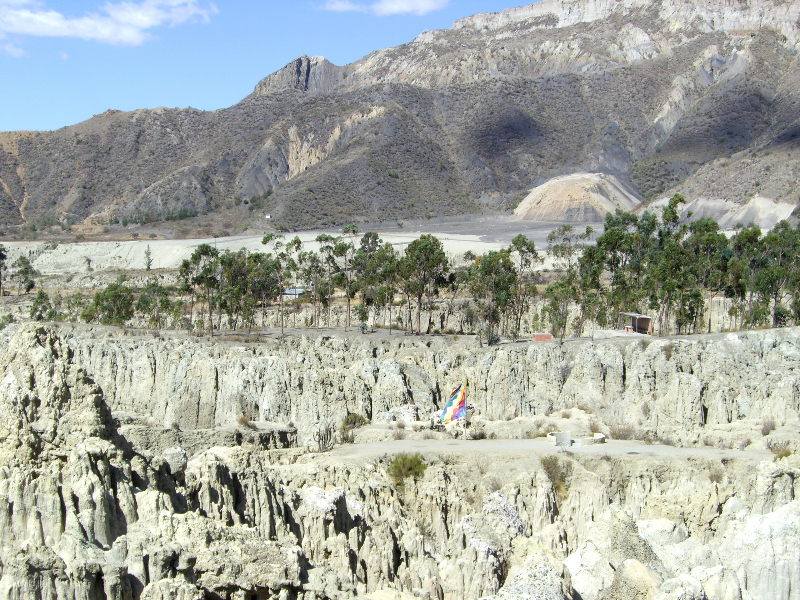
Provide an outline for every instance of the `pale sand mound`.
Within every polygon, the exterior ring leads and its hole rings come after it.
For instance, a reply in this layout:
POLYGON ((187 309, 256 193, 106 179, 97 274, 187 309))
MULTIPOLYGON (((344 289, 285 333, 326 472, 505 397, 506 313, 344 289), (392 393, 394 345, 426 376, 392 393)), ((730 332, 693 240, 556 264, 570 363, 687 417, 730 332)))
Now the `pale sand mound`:
MULTIPOLYGON (((710 217, 718 222, 722 230, 733 230, 739 225, 746 226, 752 223, 764 229, 771 229, 780 221, 790 217, 796 205, 783 202, 777 202, 772 199, 760 196, 756 196, 743 205, 730 200, 717 198, 700 197, 679 206, 680 217, 685 221, 694 221, 704 217, 710 217)), ((650 204, 647 208, 650 212, 660 213, 668 202, 668 198, 662 198, 650 204)))
POLYGON ((522 220, 553 222, 602 222, 607 212, 613 212, 618 208, 627 211, 632 211, 640 204, 639 199, 614 176, 601 173, 577 173, 569 175, 556 177, 533 189, 514 211, 515 217, 522 220))

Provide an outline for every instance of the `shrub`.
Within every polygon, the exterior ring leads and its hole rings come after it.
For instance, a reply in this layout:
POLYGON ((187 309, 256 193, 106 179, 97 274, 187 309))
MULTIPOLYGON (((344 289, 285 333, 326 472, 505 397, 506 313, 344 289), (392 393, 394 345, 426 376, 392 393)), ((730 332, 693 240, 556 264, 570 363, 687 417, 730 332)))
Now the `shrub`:
POLYGON ((368 423, 367 419, 360 415, 355 413, 348 413, 341 425, 339 435, 341 443, 353 444, 355 440, 354 430, 368 423))
POLYGON ((418 453, 411 454, 407 453, 401 453, 394 456, 391 461, 388 468, 388 473, 396 486, 402 486, 405 480, 409 478, 416 480, 423 476, 427 467, 422 456, 418 453))
POLYGON ((772 417, 768 417, 763 420, 762 424, 761 431, 762 436, 768 436, 771 432, 775 430, 775 422, 772 417))
POLYGON ((552 484, 557 496, 563 500, 568 496, 569 488, 566 481, 571 473, 571 466, 568 462, 560 460, 556 455, 548 455, 540 458, 540 463, 546 475, 552 484))
POLYGON ((608 428, 612 439, 617 440, 628 440, 633 439, 635 435, 635 431, 632 425, 625 423, 615 423, 608 428))
POLYGON ((789 445, 787 441, 780 442, 776 442, 772 442, 767 445, 771 451, 776 457, 776 459, 780 459, 785 458, 792 455, 792 451, 789 449, 789 445))
POLYGON ((30 318, 36 321, 41 321, 55 317, 55 315, 48 295, 41 289, 37 294, 32 304, 30 311, 30 318))
POLYGON ((569 410, 563 410, 561 413, 561 418, 566 419, 570 419, 572 415, 571 411, 569 410))
POLYGON ((723 481, 725 474, 725 468, 721 465, 716 465, 710 469, 708 475, 709 480, 713 483, 719 484, 723 481))
POLYGON ((343 422, 343 427, 350 429, 358 428, 365 425, 369 423, 369 421, 361 415, 356 413, 349 413, 346 417, 343 422))
POLYGON ((133 293, 127 286, 117 283, 111 283, 104 290, 95 294, 91 305, 84 310, 82 316, 86 322, 98 321, 105 325, 121 325, 133 317, 134 310, 133 293))
POLYGON ((592 419, 589 423, 589 429, 592 434, 599 433, 601 432, 601 427, 599 423, 594 419, 592 419))
POLYGON ((406 427, 406 422, 401 420, 396 422, 395 425, 398 430, 404 430, 406 427))
POLYGON ((402 429, 398 429, 394 431, 393 435, 393 439, 396 440, 402 440, 406 438, 406 432, 402 429))
POLYGON ((422 439, 425 440, 429 440, 436 439, 436 435, 431 431, 427 430, 422 433, 422 439))
POLYGON ((249 417, 244 415, 241 415, 238 420, 238 424, 243 427, 250 429, 256 429, 255 425, 249 417))
POLYGON ((477 429, 472 433, 471 438, 471 439, 476 440, 481 440, 486 439, 486 432, 482 429, 477 429))
POLYGON ((744 450, 746 448, 752 443, 750 438, 748 437, 746 438, 740 442, 739 447, 740 450, 744 450))

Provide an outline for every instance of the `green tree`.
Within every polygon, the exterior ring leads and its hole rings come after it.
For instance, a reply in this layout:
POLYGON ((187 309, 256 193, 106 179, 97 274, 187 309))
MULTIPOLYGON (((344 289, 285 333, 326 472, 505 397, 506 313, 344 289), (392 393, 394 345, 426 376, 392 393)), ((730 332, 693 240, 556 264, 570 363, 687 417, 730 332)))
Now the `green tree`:
POLYGON ((428 298, 428 304, 432 305, 432 299, 437 293, 437 286, 442 284, 449 269, 447 258, 440 240, 431 234, 424 234, 419 238, 413 241, 407 246, 400 270, 403 286, 409 296, 415 297, 417 302, 417 334, 421 333, 421 310, 423 297, 428 298))
POLYGON ((91 303, 84 311, 82 317, 86 322, 98 322, 105 325, 122 325, 133 317, 134 311, 134 298, 132 290, 123 284, 119 283, 111 283, 104 290, 95 294, 91 303))
POLYGON ((36 321, 50 320, 54 320, 57 316, 51 304, 49 296, 43 290, 39 290, 32 304, 30 311, 30 318, 36 321))
POLYGON ((153 262, 151 250, 148 243, 144 254, 146 271, 150 271, 152 267, 153 262))
POLYGON ((169 290, 154 281, 147 283, 145 287, 140 293, 135 304, 135 310, 147 316, 150 327, 159 329, 164 325, 164 317, 169 314, 171 307, 169 295, 169 290))
POLYGON ((516 288, 514 298, 515 310, 515 331, 520 332, 522 316, 529 307, 531 298, 535 297, 537 291, 534 279, 535 267, 541 260, 535 247, 535 243, 522 234, 513 237, 509 250, 512 254, 517 268, 516 279, 516 288))
POLYGON ((18 295, 21 295, 21 290, 24 289, 26 294, 30 292, 34 288, 35 284, 33 277, 39 275, 39 273, 32 265, 26 256, 19 256, 10 267, 15 270, 12 276, 18 283, 18 295))
POLYGON ((491 251, 481 257, 471 268, 470 288, 482 308, 483 315, 488 324, 488 343, 491 344, 495 338, 498 322, 507 312, 512 305, 517 287, 517 274, 515 266, 511 259, 509 250, 491 251))
MULTIPOLYGON (((209 313, 209 333, 213 338, 214 322, 214 310, 216 302, 216 295, 220 284, 218 271, 219 263, 219 251, 208 244, 202 244, 195 249, 189 260, 192 266, 192 284, 199 292, 204 301, 209 313)), ((201 311, 201 322, 206 319, 201 311)))

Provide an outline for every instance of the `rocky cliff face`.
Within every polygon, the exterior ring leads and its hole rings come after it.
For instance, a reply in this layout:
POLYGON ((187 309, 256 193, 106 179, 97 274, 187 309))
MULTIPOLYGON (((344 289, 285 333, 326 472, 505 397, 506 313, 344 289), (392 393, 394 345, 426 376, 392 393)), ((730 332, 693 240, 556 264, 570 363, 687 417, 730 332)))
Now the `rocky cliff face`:
MULTIPOLYGON (((419 598, 537 597, 628 598, 795 598, 799 574, 796 559, 800 537, 800 503, 795 501, 800 464, 794 457, 775 462, 736 452, 708 455, 560 454, 541 469, 536 452, 510 454, 467 445, 455 456, 444 446, 426 457, 428 467, 421 477, 398 484, 389 478, 384 450, 361 451, 358 444, 321 455, 252 446, 207 447, 189 456, 182 448, 133 445, 122 422, 122 407, 137 408, 135 395, 110 397, 78 364, 87 351, 54 328, 25 327, 11 340, 0 359, 0 560, 0 598, 100 599, 347 598, 389 588, 419 598)), ((792 341, 762 338, 759 353, 792 341)), ((789 373, 777 357, 773 353, 769 368, 789 373)), ((173 435, 154 425, 152 435, 173 435)), ((96 339, 102 354, 109 346, 96 339)), ((230 351, 218 346, 217 357, 230 351)))
POLYGON ((348 413, 358 413, 369 419, 393 407, 414 402, 425 415, 442 407, 448 393, 466 378, 473 401, 489 420, 541 415, 578 406, 590 409, 607 423, 624 423, 649 429, 655 435, 696 443, 710 431, 744 420, 760 423, 765 417, 783 421, 800 409, 800 331, 793 329, 668 339, 616 339, 557 343, 520 343, 480 349, 474 339, 455 340, 446 336, 423 339, 399 335, 389 339, 355 335, 348 337, 302 336, 256 344, 215 343, 152 337, 119 338, 115 333, 77 327, 65 337, 76 362, 100 385, 111 408, 151 416, 166 427, 174 421, 189 429, 234 425, 242 414, 258 420, 296 423, 306 440, 321 420, 338 426, 348 413))
POLYGON ((671 2, 599 2, 582 0, 542 3, 460 21, 450 30, 425 33, 409 44, 373 53, 341 68, 320 57, 301 57, 259 83, 250 96, 232 108, 208 113, 187 109, 105 113, 78 125, 54 132, 0 134, 0 221, 9 222, 68 219, 101 222, 125 218, 170 219, 216 211, 253 198, 275 221, 296 227, 458 214, 489 206, 506 209, 516 204, 530 187, 556 176, 579 172, 605 172, 634 183, 642 196, 653 199, 679 185, 690 201, 700 198, 743 203, 756 195, 795 204, 798 68, 798 6, 790 2, 671 2))

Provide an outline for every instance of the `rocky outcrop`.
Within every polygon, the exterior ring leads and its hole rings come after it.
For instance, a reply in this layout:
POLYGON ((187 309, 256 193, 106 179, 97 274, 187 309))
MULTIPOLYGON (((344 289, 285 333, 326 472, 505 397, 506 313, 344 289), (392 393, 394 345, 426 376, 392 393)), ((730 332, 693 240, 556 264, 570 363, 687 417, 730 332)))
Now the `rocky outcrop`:
POLYGON ((264 95, 287 89, 294 89, 313 94, 321 94, 330 92, 346 78, 346 68, 336 66, 323 57, 310 57, 303 55, 261 81, 256 87, 253 93, 254 96, 264 95))
POLYGON ((242 414, 259 421, 294 422, 305 441, 320 421, 338 426, 349 412, 370 419, 394 407, 414 402, 423 415, 442 407, 448 393, 466 378, 471 399, 485 418, 493 420, 545 414, 582 405, 608 423, 622 423, 650 431, 654 437, 671 438, 682 444, 697 443, 721 427, 770 418, 780 422, 795 415, 800 407, 800 329, 786 329, 677 338, 620 338, 543 343, 526 342, 479 348, 474 338, 431 337, 305 336, 255 343, 212 343, 183 338, 120 337, 112 330, 75 328, 66 337, 74 358, 106 392, 106 400, 113 409, 149 416, 166 427, 174 421, 188 429, 235 425, 242 414))
MULTIPOLYGON (((799 584, 796 561, 800 506, 796 500, 800 463, 796 457, 758 464, 757 459, 640 455, 562 455, 545 471, 534 454, 496 453, 488 470, 466 455, 427 454, 424 474, 397 483, 388 476, 390 457, 341 448, 325 455, 247 446, 199 448, 191 454, 178 446, 149 447, 147 442, 130 443, 121 407, 135 408, 137 397, 128 391, 110 397, 78 363, 87 350, 55 328, 25 326, 10 342, 0 358, 0 563, 0 597, 105 600, 232 598, 342 599, 389 589, 421 598, 449 600, 487 596, 565 598, 577 592, 583 597, 744 598, 794 598, 799 584)), ((234 398, 214 399, 221 412, 234 398)), ((206 348, 222 355, 224 345, 206 348)))

